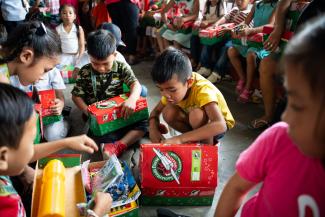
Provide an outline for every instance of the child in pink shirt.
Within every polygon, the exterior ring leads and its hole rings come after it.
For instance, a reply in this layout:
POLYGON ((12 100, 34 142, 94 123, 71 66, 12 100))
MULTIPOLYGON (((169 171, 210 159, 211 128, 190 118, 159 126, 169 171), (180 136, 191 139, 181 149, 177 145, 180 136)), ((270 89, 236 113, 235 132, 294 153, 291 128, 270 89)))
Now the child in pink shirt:
POLYGON ((258 193, 245 203, 242 210, 241 216, 269 216, 286 217, 325 216, 325 138, 324 134, 325 124, 325 76, 323 62, 325 58, 325 44, 323 39, 325 35, 325 16, 304 27, 306 28, 290 41, 285 51, 284 56, 285 85, 287 90, 288 100, 287 107, 282 117, 284 122, 277 123, 261 134, 249 148, 241 154, 237 162, 235 174, 230 179, 225 187, 218 203, 215 216, 234 216, 241 204, 243 198, 252 187, 259 183, 263 183, 258 193))

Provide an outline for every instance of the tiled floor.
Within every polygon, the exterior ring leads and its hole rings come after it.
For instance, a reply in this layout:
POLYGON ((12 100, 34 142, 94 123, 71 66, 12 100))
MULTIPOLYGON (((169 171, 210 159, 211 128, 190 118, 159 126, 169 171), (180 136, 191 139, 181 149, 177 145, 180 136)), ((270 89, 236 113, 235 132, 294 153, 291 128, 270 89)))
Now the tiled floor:
MULTIPOLYGON (((232 113, 234 115, 236 122, 235 128, 230 130, 223 139, 219 148, 219 164, 218 166, 219 180, 213 203, 211 207, 170 207, 171 209, 180 214, 186 215, 194 217, 213 216, 213 215, 218 199, 227 179, 231 176, 234 170, 235 163, 240 153, 250 145, 259 132, 248 129, 247 125, 252 119, 261 115, 262 113, 262 109, 261 105, 251 104, 240 104, 236 102, 236 96, 234 92, 234 83, 227 81, 223 81, 218 87, 224 95, 232 113)), ((150 110, 158 102, 160 98, 158 89, 155 86, 151 81, 150 74, 151 66, 153 62, 147 61, 132 67, 136 75, 142 84, 147 86, 149 93, 148 101, 150 110)), ((73 107, 71 118, 73 125, 72 135, 77 135, 86 130, 80 122, 80 115, 71 101, 70 92, 72 85, 68 85, 65 94, 67 100, 66 104, 73 107)), ((156 216, 156 207, 140 207, 140 217, 152 217, 156 216)), ((126 155, 121 158, 128 159, 130 155, 126 155)))

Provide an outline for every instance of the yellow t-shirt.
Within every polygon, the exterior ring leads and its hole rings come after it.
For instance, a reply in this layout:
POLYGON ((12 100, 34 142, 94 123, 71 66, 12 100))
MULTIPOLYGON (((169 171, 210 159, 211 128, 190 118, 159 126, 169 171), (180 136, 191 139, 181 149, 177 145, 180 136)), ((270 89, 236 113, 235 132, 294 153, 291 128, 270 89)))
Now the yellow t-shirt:
MULTIPOLYGON (((180 108, 181 107, 187 114, 190 109, 197 108, 201 108, 205 105, 211 102, 216 102, 226 122, 228 129, 234 128, 235 121, 232 115, 222 94, 217 87, 216 87, 209 81, 205 78, 198 74, 193 71, 192 76, 194 82, 190 90, 188 97, 177 104, 180 108)), ((161 99, 162 104, 165 105, 167 104, 167 99, 163 96, 161 99)))

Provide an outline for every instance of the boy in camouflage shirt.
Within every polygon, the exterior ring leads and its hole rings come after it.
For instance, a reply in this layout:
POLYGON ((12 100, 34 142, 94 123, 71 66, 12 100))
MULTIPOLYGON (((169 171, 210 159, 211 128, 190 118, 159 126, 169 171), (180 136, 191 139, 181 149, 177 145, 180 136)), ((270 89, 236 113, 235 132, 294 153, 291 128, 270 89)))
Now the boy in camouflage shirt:
MULTIPOLYGON (((115 60, 116 56, 116 40, 112 34, 105 30, 97 30, 91 33, 90 33, 87 39, 88 53, 90 57, 90 63, 80 69, 75 85, 72 91, 72 99, 78 108, 86 115, 88 115, 88 105, 103 100, 111 98, 123 93, 123 82, 130 87, 130 97, 121 105, 122 109, 121 114, 124 118, 128 118, 134 111, 136 104, 141 92, 141 86, 134 74, 131 68, 124 63, 115 60)), ((120 155, 128 146, 133 144, 144 136, 147 131, 148 125, 147 119, 130 126, 125 127, 117 131, 100 137, 96 137, 89 132, 90 135, 98 144, 105 143, 105 147, 102 147, 104 157, 108 157, 112 154, 120 155)))

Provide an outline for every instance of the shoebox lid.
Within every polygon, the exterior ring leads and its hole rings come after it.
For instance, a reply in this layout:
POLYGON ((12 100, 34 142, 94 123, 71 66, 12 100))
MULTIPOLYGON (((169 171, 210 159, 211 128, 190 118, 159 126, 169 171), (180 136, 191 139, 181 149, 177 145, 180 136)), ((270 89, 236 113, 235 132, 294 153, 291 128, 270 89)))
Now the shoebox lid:
POLYGON ((152 197, 209 197, 213 196, 217 184, 218 152, 218 146, 194 144, 174 144, 170 145, 164 144, 142 144, 140 148, 140 176, 142 195, 152 197))

